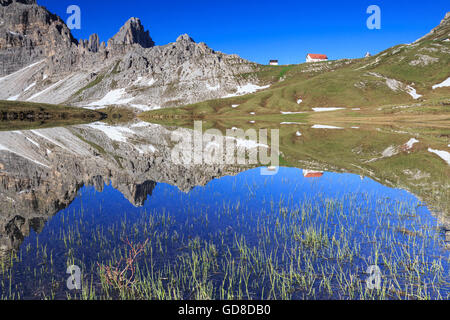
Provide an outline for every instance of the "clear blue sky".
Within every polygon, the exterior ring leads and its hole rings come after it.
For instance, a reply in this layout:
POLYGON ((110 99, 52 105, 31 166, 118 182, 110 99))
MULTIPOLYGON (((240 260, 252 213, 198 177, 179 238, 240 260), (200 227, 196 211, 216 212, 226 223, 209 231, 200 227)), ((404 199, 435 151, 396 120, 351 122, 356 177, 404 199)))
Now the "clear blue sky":
POLYGON ((72 32, 77 39, 86 38, 93 33, 98 33, 102 42, 106 41, 116 33, 129 17, 139 17, 157 45, 162 45, 175 41, 180 34, 187 33, 198 42, 206 42, 212 49, 228 53, 235 53, 246 59, 260 63, 267 63, 269 59, 279 59, 282 64, 300 63, 304 61, 307 53, 323 53, 328 55, 330 59, 353 58, 362 57, 368 51, 374 54, 394 45, 413 42, 439 24, 446 12, 450 12, 450 0, 430 0, 426 1, 406 0, 344 0, 336 1, 326 0, 266 1, 228 0, 224 1, 188 0, 159 1, 151 0, 38 0, 38 4, 42 5, 67 20, 66 8, 73 3, 81 7, 82 15, 82 29, 72 32), (382 20, 381 30, 369 30, 366 26, 366 21, 369 16, 366 12, 368 5, 376 4, 381 8, 382 20))

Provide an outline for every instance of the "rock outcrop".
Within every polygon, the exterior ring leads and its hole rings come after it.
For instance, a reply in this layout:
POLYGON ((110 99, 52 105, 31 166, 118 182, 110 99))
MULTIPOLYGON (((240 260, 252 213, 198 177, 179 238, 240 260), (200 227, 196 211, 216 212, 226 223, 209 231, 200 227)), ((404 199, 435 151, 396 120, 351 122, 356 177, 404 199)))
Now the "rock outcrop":
POLYGON ((71 63, 70 55, 73 47, 77 47, 77 42, 64 22, 57 16, 51 13, 44 8, 37 5, 35 0, 2 0, 0 4, 0 76, 8 75, 43 58, 55 56, 59 57, 59 62, 66 63, 71 63))
POLYGON ((75 40, 65 23, 32 0, 1 0, 0 17, 0 100, 20 100, 25 101, 68 104, 76 106, 96 108, 111 105, 127 106, 144 110, 198 102, 203 100, 219 98, 237 91, 240 86, 244 86, 251 82, 258 84, 257 78, 238 76, 254 72, 257 65, 237 56, 216 52, 203 43, 197 43, 187 35, 182 35, 173 43, 162 46, 157 46, 138 18, 130 18, 107 43, 101 42, 97 34, 93 34, 87 39, 75 40))

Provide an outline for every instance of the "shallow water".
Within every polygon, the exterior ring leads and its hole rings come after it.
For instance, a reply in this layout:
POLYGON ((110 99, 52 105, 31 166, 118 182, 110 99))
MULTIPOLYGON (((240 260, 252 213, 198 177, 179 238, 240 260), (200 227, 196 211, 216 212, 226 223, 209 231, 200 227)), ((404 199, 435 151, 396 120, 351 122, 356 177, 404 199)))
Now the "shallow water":
POLYGON ((355 174, 314 171, 309 179, 306 169, 282 167, 275 176, 262 176, 260 169, 208 167, 185 169, 158 160, 152 153, 163 152, 164 144, 158 144, 165 131, 158 127, 146 127, 141 124, 114 130, 115 141, 110 141, 87 126, 68 129, 47 130, 36 133, 24 132, 2 136, 15 141, 20 151, 2 153, 2 214, 4 218, 2 240, 4 250, 0 288, 1 297, 9 299, 77 298, 219 299, 447 299, 450 292, 449 260, 450 256, 444 228, 425 203, 408 191, 386 186, 370 178, 355 174), (137 244, 150 240, 137 261, 136 285, 120 292, 106 286, 100 271, 102 265, 116 265, 126 257, 126 238, 137 244), (69 290, 65 284, 70 275, 65 272, 70 265, 79 266, 82 272, 83 291, 69 290), (370 276, 367 272, 370 266, 379 266, 381 273, 380 290, 368 290, 366 281, 370 276), (87 139, 97 152, 97 160, 88 159, 87 139), (143 128, 159 132, 159 136, 144 134, 143 128), (151 151, 143 151, 143 145, 152 146, 151 151), (19 157, 29 165, 20 167, 19 157), (75 137, 81 137, 81 142, 75 146, 75 137), (141 141, 145 135, 150 141, 141 141))

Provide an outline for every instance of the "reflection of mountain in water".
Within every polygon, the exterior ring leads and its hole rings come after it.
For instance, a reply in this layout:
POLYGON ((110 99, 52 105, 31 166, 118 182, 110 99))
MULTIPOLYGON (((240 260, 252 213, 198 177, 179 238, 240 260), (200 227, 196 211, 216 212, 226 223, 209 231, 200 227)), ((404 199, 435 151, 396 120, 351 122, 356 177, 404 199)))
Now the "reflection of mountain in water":
POLYGON ((39 232, 49 217, 68 206, 75 198, 79 189, 84 185, 92 185, 99 191, 103 190, 105 184, 111 185, 120 192, 135 206, 141 206, 152 193, 157 183, 165 183, 173 185, 186 192, 199 185, 205 185, 214 178, 226 175, 233 175, 245 169, 220 166, 186 166, 174 164, 171 160, 171 131, 159 126, 141 123, 122 127, 114 127, 99 123, 89 125, 26 131, 0 132, 0 250, 16 249, 32 229, 39 232))
MULTIPOLYGON (((236 165, 184 165, 173 163, 171 154, 174 146, 171 128, 145 123, 136 123, 123 126, 111 126, 101 123, 71 127, 9 132, 0 132, 0 250, 7 251, 18 247, 31 230, 39 232, 50 217, 70 204, 75 198, 80 188, 85 185, 92 185, 101 192, 105 185, 111 185, 135 206, 142 206, 153 191, 157 183, 164 183, 176 186, 185 193, 197 186, 203 186, 213 179, 228 175, 234 175, 249 168, 236 165)), ((449 196, 448 181, 449 166, 425 150, 398 152, 396 156, 376 158, 378 153, 395 144, 402 145, 407 141, 403 135, 382 132, 378 130, 374 132, 359 130, 357 138, 354 130, 341 130, 331 136, 319 130, 303 128, 301 140, 296 134, 297 128, 292 127, 292 134, 285 128, 281 137, 281 149, 284 161, 296 167, 310 168, 303 173, 306 178, 320 178, 323 171, 348 172, 369 177, 389 187, 409 190, 446 215, 449 196), (333 151, 329 148, 330 144, 340 146, 333 151)), ((180 135, 192 135, 191 129, 176 129, 180 135)), ((183 144, 182 149, 192 152, 192 146, 183 144)), ((209 143, 204 140, 204 148, 209 143)))

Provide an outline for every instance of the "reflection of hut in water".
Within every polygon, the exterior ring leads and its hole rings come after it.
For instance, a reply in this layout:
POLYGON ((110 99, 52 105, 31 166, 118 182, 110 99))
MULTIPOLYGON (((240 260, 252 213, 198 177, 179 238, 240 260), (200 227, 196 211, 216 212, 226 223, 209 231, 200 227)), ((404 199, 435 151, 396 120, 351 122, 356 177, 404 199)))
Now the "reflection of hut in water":
POLYGON ((304 170, 303 170, 303 174, 305 178, 320 178, 325 174, 321 171, 304 170))

